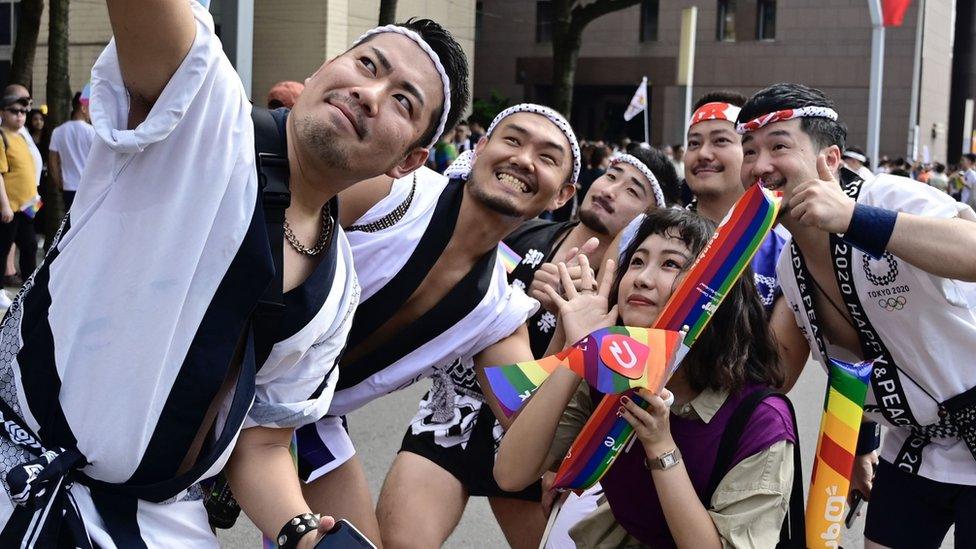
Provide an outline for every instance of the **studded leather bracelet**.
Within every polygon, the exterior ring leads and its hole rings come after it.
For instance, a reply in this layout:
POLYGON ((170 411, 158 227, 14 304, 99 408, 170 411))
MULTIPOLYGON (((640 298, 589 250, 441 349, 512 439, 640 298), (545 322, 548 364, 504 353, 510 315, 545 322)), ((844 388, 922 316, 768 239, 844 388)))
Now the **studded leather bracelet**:
POLYGON ((319 525, 320 515, 309 513, 303 513, 289 520, 281 529, 276 539, 279 548, 284 549, 295 549, 302 538, 311 531, 317 530, 319 525))

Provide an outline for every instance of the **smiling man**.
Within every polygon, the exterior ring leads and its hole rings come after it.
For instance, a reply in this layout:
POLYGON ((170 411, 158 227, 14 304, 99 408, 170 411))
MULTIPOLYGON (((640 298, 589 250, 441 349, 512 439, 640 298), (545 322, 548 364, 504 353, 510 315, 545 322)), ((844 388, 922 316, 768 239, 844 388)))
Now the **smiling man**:
MULTIPOLYGON (((363 291, 363 302, 355 316, 330 417, 298 431, 298 462, 308 499, 316 509, 331 509, 365 527, 369 536, 391 546, 439 546, 453 530, 469 494, 459 480, 405 444, 389 472, 379 503, 377 526, 361 462, 340 417, 380 397, 425 378, 464 381, 475 389, 457 389, 467 401, 466 410, 476 414, 486 400, 475 381, 476 366, 532 358, 524 323, 538 305, 519 289, 511 288, 497 248, 500 240, 526 220, 535 217, 548 207, 565 203, 573 194, 580 163, 579 147, 567 121, 547 107, 523 104, 502 112, 470 154, 463 155, 444 177, 426 168, 401 179, 380 178, 355 186, 341 196, 347 211, 348 232, 363 291)), ((436 418, 454 414, 454 384, 437 393, 436 418)), ((520 509, 522 516, 535 512, 535 530, 507 529, 515 536, 535 536, 536 545, 545 521, 536 507, 520 509)), ((459 435, 475 416, 466 413, 463 420, 444 428, 459 435)))
POLYGON ((256 133, 250 103, 215 34, 212 18, 198 3, 186 0, 109 1, 108 11, 115 36, 93 67, 91 117, 97 134, 75 203, 42 266, 31 276, 9 310, 0 331, 0 408, 6 425, 0 445, 6 497, 0 498, 2 546, 79 547, 217 547, 198 484, 225 467, 241 506, 264 533, 277 539, 281 547, 311 547, 333 520, 316 518, 304 498, 287 447, 295 427, 319 419, 328 409, 338 374, 336 361, 344 346, 359 295, 347 239, 334 222, 335 195, 358 181, 381 174, 399 178, 422 165, 435 138, 466 106, 467 66, 457 42, 435 22, 425 20, 373 30, 346 53, 326 62, 310 77, 294 111, 278 111, 266 130, 256 133), (283 223, 266 219, 256 166, 255 139, 273 142, 291 194, 283 223), (275 246, 281 251, 278 321, 270 326, 258 322, 258 301, 275 278, 275 246))
POLYGON ((558 288, 559 282, 556 263, 560 261, 572 262, 579 250, 592 259, 591 264, 597 267, 615 237, 634 219, 647 210, 668 206, 665 196, 673 196, 677 189, 677 175, 670 160, 659 150, 641 148, 628 155, 618 155, 612 158, 606 172, 594 181, 580 207, 578 222, 556 222, 537 219, 528 221, 505 238, 505 243, 523 259, 510 275, 513 284, 528 290, 529 295, 540 301, 543 307, 529 320, 528 327, 534 356, 542 358, 547 348, 555 327, 554 307, 543 289, 547 283, 558 288))
POLYGON ((976 545, 976 439, 976 369, 970 367, 976 348, 976 216, 970 208, 927 186, 885 173, 866 181, 850 170, 840 169, 846 134, 833 102, 820 91, 797 84, 778 84, 757 92, 742 108, 737 121, 744 153, 741 177, 743 185, 759 184, 785 193, 781 222, 793 236, 778 264, 779 279, 795 317, 815 357, 825 366, 829 357, 850 361, 876 359, 865 409, 867 415, 888 425, 876 478, 871 486, 869 459, 857 460, 852 485, 870 499, 865 534, 867 547, 937 547, 954 522, 957 547, 976 545))

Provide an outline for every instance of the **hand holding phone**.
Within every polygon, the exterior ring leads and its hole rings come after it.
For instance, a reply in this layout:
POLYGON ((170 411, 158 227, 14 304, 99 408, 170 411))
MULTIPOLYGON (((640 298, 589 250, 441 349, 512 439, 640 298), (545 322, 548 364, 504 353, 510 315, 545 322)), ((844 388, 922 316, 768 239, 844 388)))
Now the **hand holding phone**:
POLYGON ((852 528, 853 523, 857 516, 859 509, 864 502, 863 494, 858 490, 854 490, 851 494, 849 509, 848 513, 845 519, 845 524, 848 529, 852 528))
POLYGON ((367 538, 351 523, 344 519, 337 521, 334 527, 315 545, 315 549, 376 549, 376 546, 367 538))

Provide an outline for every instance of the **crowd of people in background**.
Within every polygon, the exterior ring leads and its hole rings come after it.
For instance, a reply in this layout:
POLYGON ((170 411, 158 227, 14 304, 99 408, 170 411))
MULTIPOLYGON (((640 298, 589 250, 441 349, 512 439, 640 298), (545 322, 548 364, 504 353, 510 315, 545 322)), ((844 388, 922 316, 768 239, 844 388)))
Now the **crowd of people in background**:
MULTIPOLYGON (((957 163, 949 165, 936 161, 909 161, 902 157, 891 158, 885 155, 880 156, 876 167, 872 171, 870 160, 862 149, 856 146, 846 148, 843 157, 845 166, 865 178, 882 173, 906 177, 935 188, 972 207, 976 207, 976 153, 964 153, 957 163)), ((663 153, 672 163, 679 174, 684 174, 684 144, 651 145, 646 142, 633 140, 627 136, 615 139, 580 139, 583 167, 577 187, 577 193, 571 201, 557 210, 543 212, 541 218, 556 221, 567 221, 576 217, 579 206, 593 181, 604 173, 611 158, 615 155, 632 153, 637 148, 654 149, 663 153)), ((443 173, 459 154, 471 148, 483 134, 483 125, 473 121, 462 120, 457 127, 445 131, 428 160, 427 167, 443 173)), ((682 203, 689 203, 693 195, 686 185, 682 185, 682 203)))
MULTIPOLYGON (((88 100, 80 90, 73 95, 70 119, 53 129, 47 125, 46 106, 38 108, 25 87, 13 83, 4 89, 0 101, 3 137, 3 147, 0 151, 0 174, 3 190, 0 197, 0 257, 4 257, 3 287, 19 288, 36 267, 40 234, 48 243, 59 222, 57 212, 66 211, 71 207, 95 134, 90 122, 87 104, 88 100), (63 203, 63 209, 52 206, 59 202, 63 203)), ((0 288, 0 309, 9 307, 11 300, 5 289, 0 288)))

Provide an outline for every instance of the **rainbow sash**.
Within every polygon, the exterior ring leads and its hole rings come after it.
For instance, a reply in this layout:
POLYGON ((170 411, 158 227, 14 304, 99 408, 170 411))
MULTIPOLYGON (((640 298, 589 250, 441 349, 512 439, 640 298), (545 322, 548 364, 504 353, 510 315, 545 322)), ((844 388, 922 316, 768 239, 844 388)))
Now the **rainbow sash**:
POLYGON ((681 334, 675 331, 641 328, 614 326, 595 331, 562 352, 542 359, 514 364, 486 368, 485 372, 492 390, 507 417, 513 415, 556 368, 567 367, 602 393, 611 394, 622 393, 631 389, 648 387, 660 389, 673 370, 675 354, 681 342, 681 334))
POLYGON ((829 359, 828 384, 805 516, 806 534, 806 547, 811 549, 818 548, 837 547, 840 541, 841 529, 863 411, 863 407, 873 366, 873 361, 866 361, 855 364, 829 359))
MULTIPOLYGON (((735 204, 666 305, 653 327, 665 330, 688 330, 678 354, 678 363, 702 332, 730 288, 739 278, 774 225, 780 207, 780 197, 755 184, 735 204)), ((619 454, 630 442, 633 436, 633 429, 625 420, 615 415, 620 405, 620 394, 607 394, 584 426, 558 470, 554 486, 560 488, 583 490, 599 481, 619 454)), ((628 391, 630 398, 646 408, 646 404, 632 391, 628 391)), ((664 383, 657 387, 647 387, 653 392, 660 391, 664 383)))
POLYGON ((507 273, 511 274, 522 260, 522 257, 507 245, 503 242, 500 241, 498 245, 498 255, 507 273))

